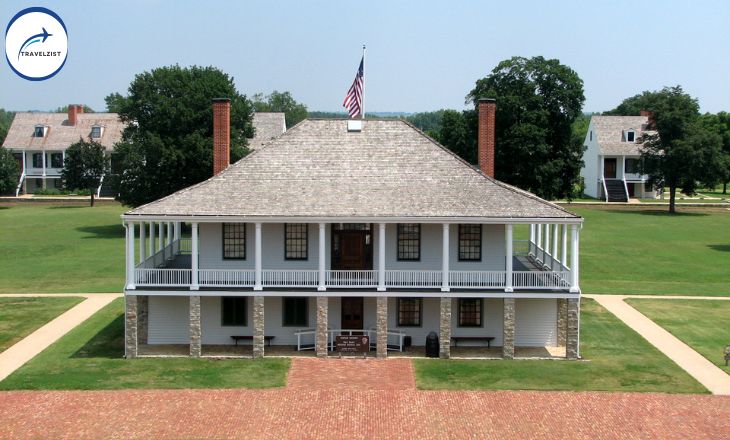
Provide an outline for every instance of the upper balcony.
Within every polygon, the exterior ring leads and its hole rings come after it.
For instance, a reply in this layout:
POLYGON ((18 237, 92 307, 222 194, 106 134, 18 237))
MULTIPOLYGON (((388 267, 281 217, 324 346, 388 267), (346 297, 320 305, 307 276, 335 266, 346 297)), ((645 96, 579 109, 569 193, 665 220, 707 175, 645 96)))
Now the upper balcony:
POLYGON ((338 231, 334 226, 319 239, 315 224, 311 225, 313 233, 304 239, 320 246, 309 264, 294 260, 279 260, 266 248, 281 247, 281 241, 284 225, 270 226, 266 234, 267 240, 262 240, 262 230, 271 225, 258 226, 253 246, 254 261, 217 259, 211 257, 225 246, 221 235, 212 235, 212 224, 199 235, 197 225, 193 225, 191 237, 181 237, 181 226, 175 223, 159 223, 149 228, 143 227, 138 245, 141 250, 139 261, 130 268, 128 260, 128 289, 245 290, 266 290, 299 289, 322 291, 334 289, 354 289, 382 291, 412 289, 443 291, 472 290, 476 289, 507 292, 526 291, 565 291, 578 292, 577 277, 568 265, 568 225, 530 225, 529 240, 512 239, 512 225, 493 225, 483 234, 485 243, 481 245, 479 262, 467 263, 444 253, 459 253, 460 233, 456 224, 445 228, 442 237, 433 236, 442 225, 427 225, 419 235, 419 261, 403 262, 387 251, 399 252, 403 250, 402 236, 400 246, 395 224, 379 230, 338 231), (353 254, 363 254, 357 264, 353 264, 353 254), (449 238, 453 234, 454 246, 449 246, 449 238), (358 237, 348 245, 349 236, 358 237), (359 241, 363 246, 349 246, 359 241))

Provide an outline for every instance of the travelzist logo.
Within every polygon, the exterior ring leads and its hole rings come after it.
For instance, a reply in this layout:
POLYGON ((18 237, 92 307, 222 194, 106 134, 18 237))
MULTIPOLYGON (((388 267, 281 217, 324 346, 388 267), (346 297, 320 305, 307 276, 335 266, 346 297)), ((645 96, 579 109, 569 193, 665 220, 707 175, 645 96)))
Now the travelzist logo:
POLYGON ((52 77, 61 70, 67 59, 68 39, 66 28, 61 18, 51 10, 41 7, 31 7, 18 12, 10 21, 5 32, 5 51, 6 59, 14 72, 24 79, 35 81, 45 80, 52 77))

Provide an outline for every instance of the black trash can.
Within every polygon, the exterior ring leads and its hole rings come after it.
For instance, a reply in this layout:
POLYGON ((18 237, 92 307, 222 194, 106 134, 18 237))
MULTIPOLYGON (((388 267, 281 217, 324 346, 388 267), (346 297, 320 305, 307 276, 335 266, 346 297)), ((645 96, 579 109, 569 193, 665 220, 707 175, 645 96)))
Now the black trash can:
POLYGON ((439 357, 439 338, 436 332, 431 331, 426 338, 425 349, 425 353, 426 357, 437 358, 439 357))

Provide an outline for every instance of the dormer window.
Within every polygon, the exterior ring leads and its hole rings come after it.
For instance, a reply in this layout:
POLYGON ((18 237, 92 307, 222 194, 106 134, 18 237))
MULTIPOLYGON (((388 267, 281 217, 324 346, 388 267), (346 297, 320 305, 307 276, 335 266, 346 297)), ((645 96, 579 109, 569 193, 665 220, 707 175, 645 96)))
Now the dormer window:
POLYGON ((93 125, 91 129, 91 135, 90 135, 92 139, 98 139, 102 137, 103 129, 103 127, 99 125, 93 125))
POLYGON ((635 142, 635 131, 633 130, 628 130, 625 132, 626 142, 635 142))
POLYGON ((45 137, 46 129, 47 128, 43 125, 36 125, 34 128, 33 138, 34 137, 45 137))

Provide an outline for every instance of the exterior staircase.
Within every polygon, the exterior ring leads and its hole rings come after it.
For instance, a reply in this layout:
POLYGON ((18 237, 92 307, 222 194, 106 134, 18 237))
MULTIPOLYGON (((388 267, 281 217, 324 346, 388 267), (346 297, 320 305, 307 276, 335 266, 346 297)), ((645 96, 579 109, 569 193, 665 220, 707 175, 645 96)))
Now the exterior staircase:
POLYGON ((605 179, 605 186, 607 194, 607 202, 628 202, 628 197, 625 186, 623 181, 618 179, 605 179))

